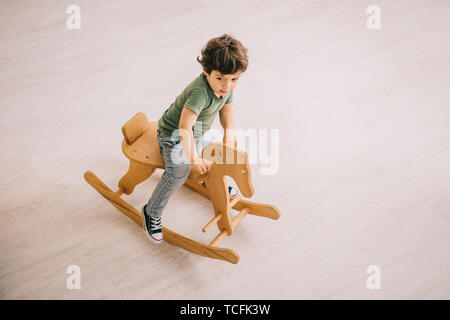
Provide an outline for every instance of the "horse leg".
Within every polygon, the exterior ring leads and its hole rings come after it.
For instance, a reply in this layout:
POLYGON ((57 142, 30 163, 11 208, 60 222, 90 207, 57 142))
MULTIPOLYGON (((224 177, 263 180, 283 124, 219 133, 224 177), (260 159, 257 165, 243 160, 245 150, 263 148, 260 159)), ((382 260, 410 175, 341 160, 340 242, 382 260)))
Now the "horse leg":
POLYGON ((133 191, 136 185, 142 182, 151 176, 156 169, 156 168, 149 165, 145 165, 137 162, 133 160, 130 160, 130 165, 127 173, 123 176, 119 182, 119 188, 123 190, 125 194, 131 194, 133 191))

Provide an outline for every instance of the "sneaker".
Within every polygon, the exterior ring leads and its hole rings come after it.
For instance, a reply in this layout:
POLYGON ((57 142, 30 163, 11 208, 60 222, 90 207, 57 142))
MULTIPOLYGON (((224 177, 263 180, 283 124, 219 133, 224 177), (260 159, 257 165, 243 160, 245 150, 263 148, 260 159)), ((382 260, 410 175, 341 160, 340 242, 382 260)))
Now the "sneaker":
POLYGON ((239 192, 236 188, 229 185, 228 187, 229 195, 233 197, 238 195, 239 193, 239 192))
POLYGON ((143 228, 146 235, 153 243, 158 244, 162 242, 163 238, 162 228, 161 223, 161 217, 157 218, 152 217, 147 214, 146 211, 146 205, 141 209, 143 228))
MULTIPOLYGON (((236 188, 229 185, 228 188, 229 195, 233 197, 239 194, 239 192, 236 188)), ((204 183, 203 180, 201 184, 205 187, 206 187, 205 181, 204 183)))

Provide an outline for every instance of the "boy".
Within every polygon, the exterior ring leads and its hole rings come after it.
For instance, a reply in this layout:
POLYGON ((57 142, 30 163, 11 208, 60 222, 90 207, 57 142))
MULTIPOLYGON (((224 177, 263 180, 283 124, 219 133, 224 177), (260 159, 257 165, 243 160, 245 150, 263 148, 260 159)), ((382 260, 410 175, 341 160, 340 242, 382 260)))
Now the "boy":
MULTIPOLYGON (((163 241, 161 222, 162 212, 170 197, 186 180, 191 172, 195 175, 202 175, 210 170, 212 163, 198 156, 206 146, 203 140, 203 134, 209 130, 218 112, 220 117, 220 122, 224 130, 223 142, 233 147, 237 147, 237 141, 234 135, 234 118, 232 106, 233 92, 236 86, 240 75, 246 71, 248 64, 247 49, 236 39, 226 34, 208 41, 201 53, 202 57, 196 59, 202 66, 203 72, 187 86, 164 113, 158 122, 157 138, 165 164, 165 170, 151 197, 146 205, 141 209, 142 215, 144 232, 152 242, 159 243, 163 241), (177 161, 173 155, 179 155, 187 161, 177 161)), ((230 194, 233 188, 229 186, 230 194)))

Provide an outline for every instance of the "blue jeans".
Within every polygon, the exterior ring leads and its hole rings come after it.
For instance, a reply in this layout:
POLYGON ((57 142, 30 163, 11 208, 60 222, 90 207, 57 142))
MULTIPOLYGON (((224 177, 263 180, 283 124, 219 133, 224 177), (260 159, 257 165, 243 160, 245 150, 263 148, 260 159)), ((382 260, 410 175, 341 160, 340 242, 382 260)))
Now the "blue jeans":
MULTIPOLYGON (((147 214, 153 217, 161 217, 163 210, 172 194, 181 186, 182 186, 190 174, 191 166, 186 160, 179 135, 174 132, 171 136, 157 129, 157 138, 162 156, 165 163, 165 170, 159 182, 153 191, 152 195, 147 204, 146 211, 147 214)), ((198 154, 201 155, 202 150, 210 143, 201 136, 200 135, 199 137, 194 137, 194 140, 198 154)))

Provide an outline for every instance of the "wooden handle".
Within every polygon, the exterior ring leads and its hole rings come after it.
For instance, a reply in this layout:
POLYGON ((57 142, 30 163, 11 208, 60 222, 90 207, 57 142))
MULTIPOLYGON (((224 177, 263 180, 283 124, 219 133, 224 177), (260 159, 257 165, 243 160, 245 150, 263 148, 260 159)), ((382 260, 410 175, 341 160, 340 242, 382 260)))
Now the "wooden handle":
POLYGON ((232 200, 231 200, 229 204, 229 208, 231 208, 238 202, 242 199, 240 195, 235 196, 232 200))
POLYGON ((235 228, 240 221, 249 213, 249 208, 246 207, 241 211, 239 213, 232 221, 233 228, 235 228))
POLYGON ((221 213, 216 216, 206 225, 205 226, 202 230, 204 232, 206 232, 208 230, 224 216, 221 213))
POLYGON ((213 247, 217 246, 222 240, 224 237, 228 235, 227 230, 223 230, 221 233, 216 236, 216 237, 209 245, 213 247))

